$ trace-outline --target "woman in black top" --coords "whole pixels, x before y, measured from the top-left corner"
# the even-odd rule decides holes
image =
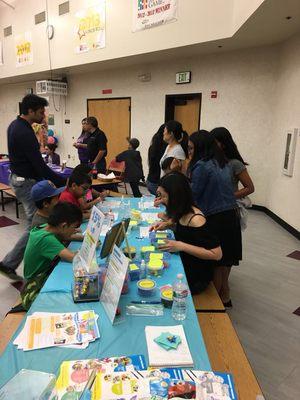
[[[211,232],[201,211],[193,205],[193,198],[192,193],[188,179],[182,174],[178,172],[172,172],[163,177],[159,184],[157,191],[162,203],[166,206],[166,213],[169,220],[175,223],[175,236],[176,240],[167,240],[160,249],[171,252],[179,252],[182,260],[190,289],[192,294],[199,293],[205,289],[213,278],[213,266],[216,260],[220,260],[222,256],[222,252],[218,241]],[[153,228],[157,230],[166,228],[166,224],[171,224],[171,222],[164,222],[158,224]]]
[[[156,192],[160,178],[161,171],[160,164],[160,160],[164,153],[167,146],[167,143],[163,139],[163,134],[165,126],[163,123],[153,137],[148,151],[148,161],[149,171],[147,179],[147,188],[151,194],[156,195]]]

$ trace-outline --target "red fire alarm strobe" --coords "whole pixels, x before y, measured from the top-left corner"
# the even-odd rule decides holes
[[[215,90],[213,91],[211,91],[211,98],[217,98],[217,91]]]
[[[112,94],[112,89],[103,89],[102,92],[102,94]]]

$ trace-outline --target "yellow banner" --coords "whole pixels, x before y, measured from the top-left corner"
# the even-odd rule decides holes
[[[78,11],[75,15],[76,19],[75,34],[75,41],[76,39],[75,49],[76,53],[81,53],[90,51],[105,47],[105,6],[106,0],[101,0],[97,6],[85,9]]]

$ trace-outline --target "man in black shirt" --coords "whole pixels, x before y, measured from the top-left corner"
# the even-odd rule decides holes
[[[86,128],[89,133],[89,139],[88,137],[87,147],[89,158],[89,162],[96,165],[97,171],[101,173],[106,173],[106,162],[105,158],[107,154],[107,139],[105,133],[99,129],[97,119],[94,117],[88,117],[86,120]]]
[[[57,187],[65,185],[65,180],[51,170],[44,162],[39,148],[39,144],[31,125],[34,123],[41,123],[45,116],[45,106],[49,105],[45,99],[35,95],[31,94],[24,97],[21,104],[21,115],[9,125],[7,133],[9,160],[11,172],[10,179],[10,185],[14,191],[18,199],[23,205],[26,214],[27,222],[26,230],[14,247],[5,257],[0,264],[0,273],[12,279],[17,280],[22,279],[15,272],[22,260],[28,239],[32,218],[36,210],[35,204],[31,198],[31,188],[37,181],[45,179],[50,179]]]

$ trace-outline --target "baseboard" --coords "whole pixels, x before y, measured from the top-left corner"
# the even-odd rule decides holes
[[[249,210],[253,209],[254,210],[261,211],[268,215],[269,216],[277,223],[295,237],[299,240],[300,240],[300,232],[296,229],[290,225],[285,221],[266,207],[254,204]]]

